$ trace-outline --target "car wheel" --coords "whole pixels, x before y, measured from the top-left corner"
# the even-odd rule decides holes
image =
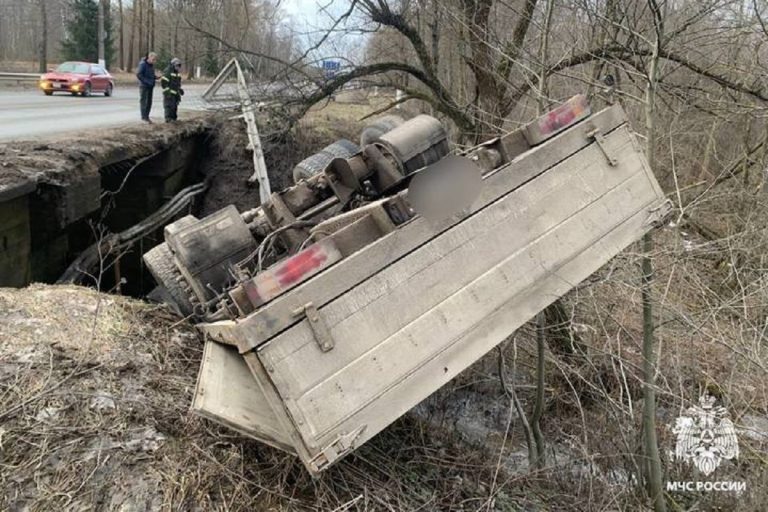
[[[50,91],[46,90],[44,91],[43,91],[46,96],[51,96],[53,93],[53,91]]]
[[[91,96],[92,88],[91,84],[90,82],[86,82],[82,94],[83,97],[87,97]]]
[[[105,91],[104,94],[107,97],[111,97],[113,93],[113,85],[110,83],[108,83]]]

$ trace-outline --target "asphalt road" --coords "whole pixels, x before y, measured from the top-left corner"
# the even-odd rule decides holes
[[[31,139],[76,135],[78,131],[140,123],[138,87],[118,87],[111,98],[98,95],[86,98],[67,94],[56,94],[47,97],[39,90],[31,88],[21,90],[12,88],[0,88],[0,140]],[[202,103],[199,97],[206,86],[190,84],[184,87],[186,93],[180,105],[179,116],[183,117],[184,113],[202,109]],[[159,85],[155,89],[151,119],[155,122],[163,122],[162,94]]]

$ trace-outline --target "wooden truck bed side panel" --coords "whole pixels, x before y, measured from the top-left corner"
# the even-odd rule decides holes
[[[449,227],[450,223],[440,226],[430,225],[425,219],[418,217],[411,222],[360,251],[346,258],[332,267],[267,304],[258,311],[237,322],[237,328],[212,324],[201,327],[214,338],[223,342],[238,345],[242,353],[249,351],[297,322],[293,312],[311,301],[317,307],[321,307],[378,272],[384,266],[412,251]],[[626,116],[619,106],[614,106],[598,113],[575,127],[560,134],[550,141],[519,156],[510,164],[486,177],[481,194],[470,210],[475,212],[517,187],[530,180],[593,142],[586,134],[598,127],[603,134],[609,133],[626,122]]]
[[[643,210],[608,234],[599,242],[536,281],[491,312],[460,337],[452,339],[436,357],[417,367],[403,379],[380,395],[377,400],[362,407],[355,415],[338,426],[338,432],[354,432],[361,424],[366,427],[355,440],[355,447],[360,446],[419,403],[434,390],[446,384],[468,366],[490,351],[544,308],[573,288],[574,284],[586,278],[622,250],[637,240],[638,236],[647,231],[647,211]],[[335,439],[333,435],[317,440],[316,444],[321,447]]]
[[[619,166],[611,167],[599,148],[594,144],[458,224],[320,309],[320,314],[326,319],[336,347],[327,354],[320,351],[305,320],[260,347],[257,353],[311,455],[318,453],[339,436],[364,429],[355,442],[358,446],[467,367],[530,317],[594,272],[599,267],[651,227],[647,223],[651,210],[661,204],[664,198],[626,126],[606,136],[606,148],[618,156]],[[493,337],[478,334],[489,330],[488,315],[497,319]],[[510,317],[498,318],[498,311],[509,310]]]
[[[634,178],[640,183],[648,181],[639,173],[640,165],[638,159],[628,160],[629,167],[593,166],[600,154],[596,148],[589,148],[553,168],[540,178],[512,192],[475,215],[395,263],[387,271],[376,274],[353,290],[322,308],[322,315],[335,338],[344,339],[346,334],[360,339],[356,343],[339,345],[335,350],[330,369],[315,366],[301,373],[301,385],[309,387],[327,372],[349,362],[380,342],[386,335],[400,328],[461,287],[466,285],[518,248],[527,246],[553,225],[557,225]],[[310,331],[304,328],[305,336],[297,336],[297,332],[278,336],[269,351],[269,363],[276,367],[282,363],[300,366],[305,357],[315,358],[317,348]],[[633,151],[627,128],[621,128],[607,139],[608,147],[615,151]],[[395,310],[381,310],[382,301],[395,306]],[[415,294],[413,290],[426,290],[428,294]]]
[[[260,387],[243,358],[235,348],[210,341],[206,341],[191,410],[202,416],[230,427],[244,434],[294,454],[293,441],[277,418]]]

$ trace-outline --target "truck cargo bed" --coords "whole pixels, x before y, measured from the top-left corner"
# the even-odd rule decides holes
[[[511,162],[486,174],[480,195],[462,215],[434,224],[419,216],[242,318],[203,325],[209,336],[193,408],[251,436],[297,454],[313,474],[319,472],[372,437],[492,349],[549,304],[559,298],[652,228],[666,213],[669,207],[618,105],[590,117],[553,138],[515,157]],[[520,134],[515,132],[501,141],[511,152]]]

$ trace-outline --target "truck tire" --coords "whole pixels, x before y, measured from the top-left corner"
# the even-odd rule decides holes
[[[325,147],[321,152],[329,155],[333,158],[347,158],[359,152],[361,148],[356,144],[346,139],[341,139]]]
[[[167,244],[161,243],[142,256],[148,269],[159,285],[163,286],[166,290],[178,309],[180,314],[187,317],[193,313],[193,307],[190,301],[189,294],[184,289],[182,285],[183,277],[173,262],[173,256]]]
[[[360,146],[363,147],[369,144],[376,142],[380,136],[403,124],[404,121],[402,117],[395,115],[389,115],[380,118],[365,127],[361,133],[360,142]]]
[[[294,183],[297,183],[303,179],[307,179],[319,173],[335,158],[346,158],[355,154],[361,149],[354,143],[346,139],[341,139],[329,145],[320,151],[303,160],[293,168],[293,174]]]
[[[293,172],[293,177],[294,183],[297,183],[303,179],[307,179],[322,171],[331,159],[328,154],[320,153],[316,153],[306,158],[294,167]]]

